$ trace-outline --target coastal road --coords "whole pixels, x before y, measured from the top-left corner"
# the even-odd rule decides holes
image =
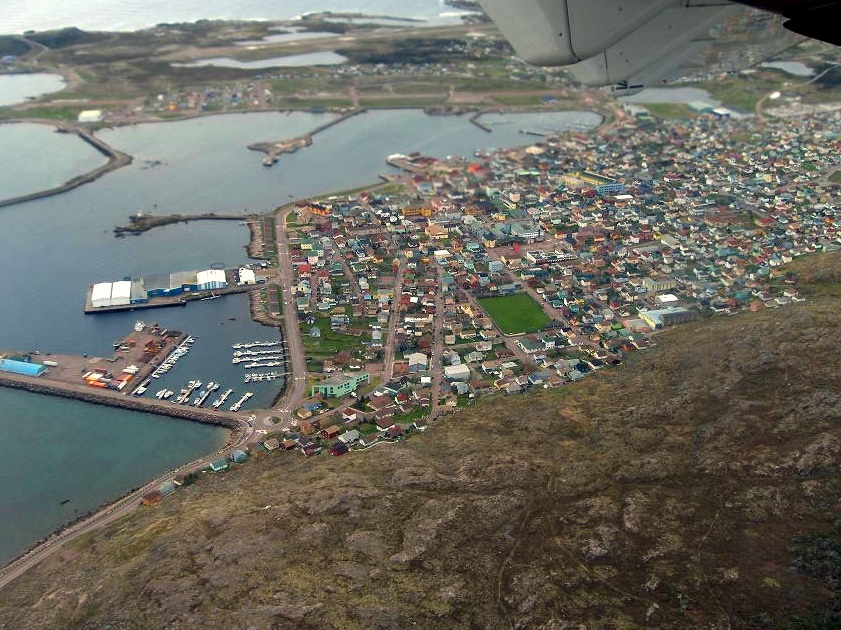
[[[236,442],[229,444],[217,452],[170,471],[104,508],[61,530],[8,564],[0,570],[0,590],[4,587],[45,559],[59,551],[66,544],[83,535],[121,519],[136,510],[140,505],[141,498],[146,494],[158,488],[160,484],[175,477],[180,474],[206,467],[215,459],[228,456],[232,451],[245,445],[251,437],[251,431],[243,431]]]
[[[284,319],[284,332],[289,359],[289,364],[291,375],[291,383],[282,399],[272,411],[281,418],[281,428],[286,429],[291,426],[294,411],[306,397],[307,366],[294,299],[294,275],[291,258],[288,235],[285,227],[288,216],[296,210],[292,207],[278,217],[276,225],[276,235],[278,266],[278,278],[283,294],[282,310]]]

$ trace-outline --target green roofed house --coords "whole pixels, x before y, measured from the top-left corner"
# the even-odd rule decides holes
[[[328,378],[313,386],[311,395],[321,394],[326,397],[339,397],[344,396],[356,390],[360,384],[368,382],[369,378],[368,373],[362,372],[350,374],[336,374]]]
[[[213,472],[219,472],[226,471],[229,466],[227,460],[223,458],[219,458],[210,463],[210,467]]]
[[[0,359],[0,371],[16,374],[37,377],[41,375],[46,370],[46,366],[42,364],[28,362],[9,359]]]
[[[166,481],[158,486],[157,491],[164,497],[168,495],[173,493],[176,489],[176,484],[172,481]]]

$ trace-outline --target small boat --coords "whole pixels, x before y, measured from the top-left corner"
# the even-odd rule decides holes
[[[144,330],[146,326],[144,321],[139,320],[134,324],[134,329],[136,332],[140,332]]]

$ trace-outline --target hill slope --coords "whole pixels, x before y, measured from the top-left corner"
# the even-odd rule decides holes
[[[494,399],[442,422],[422,436],[343,457],[308,460],[286,454],[257,459],[224,475],[209,476],[171,497],[69,547],[0,592],[0,627],[193,628],[400,628],[621,627],[784,627],[801,619],[800,627],[831,627],[841,569],[841,470],[841,393],[838,388],[841,258],[834,254],[801,263],[801,273],[813,282],[808,302],[774,311],[697,322],[662,334],[657,347],[573,387],[520,398]]]

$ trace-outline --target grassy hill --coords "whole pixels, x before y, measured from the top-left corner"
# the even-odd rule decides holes
[[[831,628],[841,621],[838,589],[841,578],[841,392],[838,388],[841,256],[836,254],[799,261],[797,269],[809,300],[791,307],[692,323],[658,335],[658,345],[617,369],[603,371],[572,387],[519,398],[495,398],[443,421],[419,437],[344,457],[309,460],[287,454],[260,458],[222,475],[208,476],[153,507],[76,542],[0,592],[0,628],[569,628]]]

